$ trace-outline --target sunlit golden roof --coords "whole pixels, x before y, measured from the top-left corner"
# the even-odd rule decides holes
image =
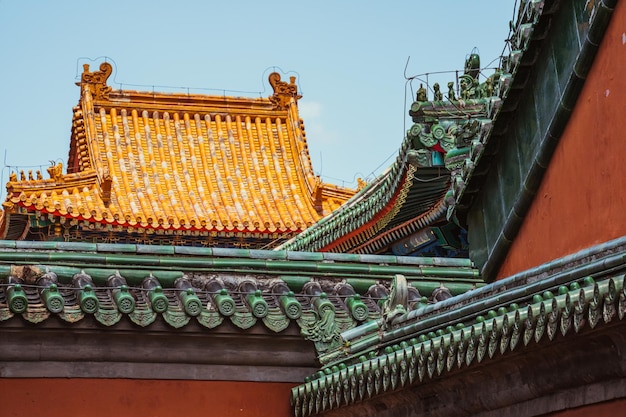
[[[290,83],[281,81],[278,74],[269,75],[275,94],[269,98],[248,98],[113,90],[105,84],[112,67],[105,63],[93,74],[86,65],[80,84],[81,94],[79,105],[75,107],[67,173],[58,165],[49,169],[50,179],[11,178],[7,186],[8,196],[4,206],[9,211],[37,211],[86,222],[168,230],[193,230],[217,232],[273,233],[298,233],[341,205],[355,191],[324,184],[313,173],[302,122],[299,118],[297,104],[298,96],[294,78]]]

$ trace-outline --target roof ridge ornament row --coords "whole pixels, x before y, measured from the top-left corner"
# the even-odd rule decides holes
[[[112,73],[113,69],[112,65],[106,61],[100,64],[99,71],[90,72],[90,64],[84,64],[80,83],[77,83],[83,92],[86,87],[95,100],[108,99],[113,87],[107,86],[107,81]],[[274,106],[274,110],[286,110],[293,98],[296,102],[303,96],[298,93],[295,76],[290,76],[290,82],[282,81],[280,73],[274,72],[269,75],[268,80],[273,89],[274,94],[268,98]]]

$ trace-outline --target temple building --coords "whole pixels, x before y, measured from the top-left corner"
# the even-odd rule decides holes
[[[49,178],[43,179],[42,172],[13,174],[7,188],[9,197],[4,204],[4,217],[0,223],[0,234],[6,239],[47,240],[233,247],[269,249],[300,232],[337,208],[354,194],[354,190],[322,183],[313,173],[302,122],[298,116],[297,103],[299,97],[294,77],[288,84],[275,72],[268,77],[275,94],[263,99],[124,91],[115,91],[106,83],[113,70],[111,64],[103,62],[99,71],[91,72],[86,64],[80,82],[80,100],[74,110],[68,162],[65,172],[61,162],[48,168]]]
[[[505,53],[495,71],[481,68],[479,55],[472,53],[444,92],[438,84],[421,85],[409,112],[413,123],[398,148],[397,158],[381,176],[353,190],[321,182],[311,166],[295,80],[283,81],[277,72],[268,77],[274,91],[267,99],[114,90],[106,83],[113,67],[104,61],[97,72],[84,67],[78,104],[74,109],[67,165],[51,164],[47,174],[15,171],[10,178],[0,217],[0,382],[3,416],[45,413],[50,416],[169,415],[306,416],[620,416],[626,404],[626,229],[623,156],[626,148],[619,122],[626,105],[626,6],[623,1],[523,0],[512,23]]]

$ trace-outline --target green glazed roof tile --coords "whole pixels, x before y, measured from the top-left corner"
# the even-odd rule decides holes
[[[363,401],[407,386],[421,384],[461,367],[470,367],[535,343],[549,343],[558,335],[565,337],[580,332],[583,328],[591,330],[615,320],[623,320],[626,316],[626,236],[581,251],[464,294],[399,315],[383,316],[379,319],[353,328],[342,333],[339,347],[324,354],[320,361],[325,364],[321,371],[310,377],[301,385],[292,389],[292,403],[296,415],[307,416]],[[320,403],[319,399],[329,395],[336,395],[350,399],[339,404]],[[345,381],[340,367],[363,377]],[[364,384],[366,394],[359,398],[349,394]],[[367,384],[371,379],[379,381],[381,389],[368,389]]]
[[[249,253],[252,258],[263,259],[287,260],[287,252],[279,250],[273,251],[263,250],[249,249]]]
[[[186,246],[174,246],[174,253],[180,255],[187,255],[208,256],[213,256],[213,249],[211,248],[200,247]]]
[[[170,255],[175,253],[175,247],[171,246],[159,245],[137,245],[136,253],[141,254]]]
[[[50,241],[44,242],[20,241],[2,241],[3,243],[3,248],[8,248],[11,244],[12,248],[23,249],[30,249],[35,247],[43,249],[57,249],[57,242]],[[4,246],[5,244],[8,246]]]
[[[137,245],[133,244],[119,244],[101,243],[97,243],[96,245],[98,252],[115,252],[132,253],[136,253]]]
[[[2,240],[0,240],[0,249],[15,249],[17,246],[17,244],[24,241],[3,240]]]
[[[60,241],[62,242],[57,242],[56,248],[59,250],[76,251],[95,251],[97,247],[95,243],[72,242],[64,242]]]
[[[360,310],[359,319],[380,317],[379,300],[367,294],[372,285],[389,285],[392,276],[400,272],[411,272],[412,283],[426,296],[428,288],[438,288],[445,278],[420,276],[420,268],[407,269],[399,263],[399,257],[367,256],[368,262],[361,262],[361,255],[261,251],[233,250],[165,246],[157,249],[143,246],[106,244],[75,244],[63,246],[73,250],[60,250],[58,244],[53,242],[29,242],[28,251],[19,248],[16,242],[4,242],[0,249],[0,295],[7,294],[12,286],[8,279],[22,276],[29,281],[22,284],[29,296],[25,319],[36,318],[30,312],[32,308],[40,308],[41,300],[31,280],[49,271],[57,276],[59,293],[66,299],[64,312],[49,312],[46,318],[51,314],[58,314],[70,324],[80,320],[86,315],[93,314],[96,320],[107,326],[114,326],[125,316],[143,328],[154,322],[156,314],[162,314],[166,322],[177,328],[192,320],[198,320],[201,325],[215,326],[226,317],[208,317],[218,310],[208,307],[213,301],[204,286],[209,278],[225,276],[230,283],[252,278],[262,298],[270,308],[266,316],[257,311],[255,318],[274,331],[281,331],[291,319],[281,310],[276,298],[288,290],[293,292],[302,312],[299,323],[318,319],[311,311],[315,294],[303,294],[305,287],[312,282],[320,282],[328,296],[326,300],[334,306],[337,322],[349,327],[357,325],[350,307],[357,305],[347,298],[360,299],[357,308],[368,310],[367,315]],[[193,290],[201,301],[203,310],[199,314],[196,307],[190,316],[177,300],[181,297],[169,297],[170,306],[155,313],[150,307],[148,289],[142,288],[141,284],[146,277],[152,277],[158,281],[165,294],[177,294],[176,281],[185,277],[194,285]],[[98,296],[98,309],[82,311],[72,281],[76,274],[86,274],[93,283],[92,292]],[[246,307],[250,302],[241,289],[232,287],[227,290],[238,300],[237,307],[242,314],[252,314]],[[129,291],[120,291],[107,285],[111,276],[123,277]],[[242,321],[239,313],[227,319],[243,329],[255,324],[247,320]],[[0,320],[9,320],[16,315],[0,305]],[[284,284],[283,293],[273,294],[273,286],[280,281]],[[336,293],[338,289],[349,285],[357,292]],[[136,305],[130,304],[128,294],[134,294]],[[114,298],[124,307],[121,316]],[[466,292],[473,284],[460,284]],[[442,265],[441,270],[457,270]],[[261,298],[254,298],[256,306]]]
[[[323,261],[323,253],[315,252],[305,252],[287,251],[287,259],[291,260],[314,261]]]

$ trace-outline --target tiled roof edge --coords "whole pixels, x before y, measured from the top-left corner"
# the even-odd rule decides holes
[[[396,159],[389,169],[356,194],[342,206],[301,233],[278,247],[279,250],[319,250],[336,240],[329,231],[344,227],[347,231],[341,237],[358,229],[369,222],[379,212],[386,206],[401,186],[409,165],[408,158],[408,152],[411,147],[409,138],[405,136]],[[348,220],[355,218],[359,219],[354,223],[346,224]]]
[[[362,363],[318,372],[316,378],[292,389],[291,400],[295,415],[299,417],[313,415],[359,402],[413,385],[424,383],[459,368],[470,368],[491,359],[498,353],[505,355],[529,345],[553,340],[559,332],[564,336],[580,332],[585,328],[593,328],[607,324],[615,319],[623,320],[626,315],[626,295],[624,291],[624,275],[618,275],[595,283],[591,281],[582,288],[574,286],[557,295],[542,296],[536,295],[533,302],[525,306],[496,312],[472,325],[455,328],[418,339],[412,339],[386,348],[384,354],[369,359],[364,357]]]
[[[260,250],[248,249],[153,245],[73,242],[4,240],[0,240],[0,253],[20,251],[37,252],[78,252],[98,254],[109,254],[113,253],[189,257],[211,257],[240,258],[264,260],[310,261],[328,263],[347,263],[393,265],[412,267],[425,266],[467,268],[473,269],[473,263],[468,259],[457,258],[411,257],[388,255],[352,254],[316,252],[305,252],[282,250]]]
[[[421,383],[457,368],[471,366],[491,358],[498,352],[505,354],[521,346],[544,340],[546,335],[551,342],[559,331],[564,336],[587,326],[591,328],[608,323],[617,316],[621,321],[626,315],[626,245],[626,236],[541,266],[504,280],[398,317],[384,331],[385,319],[358,327],[342,334],[347,351],[361,345],[361,351],[350,357],[354,360],[359,355],[357,363],[343,361],[332,363],[292,391],[292,403],[296,416],[307,416],[354,403],[413,384]]]

